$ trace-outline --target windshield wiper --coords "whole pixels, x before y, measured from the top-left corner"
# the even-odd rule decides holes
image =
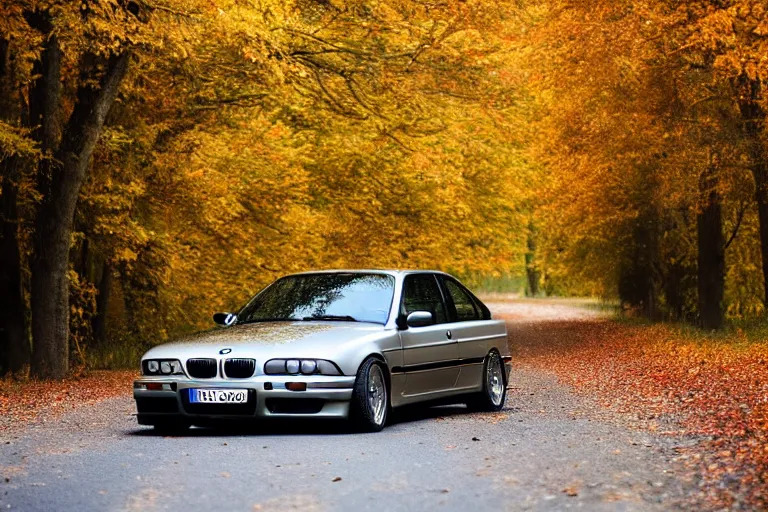
[[[304,321],[320,320],[343,321],[353,322],[357,322],[358,320],[351,316],[347,315],[317,315],[315,316],[308,316],[303,318]]]
[[[258,318],[256,319],[251,319],[237,322],[238,325],[249,324],[251,323],[270,322],[295,321],[299,320],[295,318]]]

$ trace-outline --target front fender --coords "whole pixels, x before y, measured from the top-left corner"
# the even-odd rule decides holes
[[[389,368],[398,365],[402,365],[402,352],[400,343],[400,339],[395,330],[383,337],[377,337],[365,338],[346,343],[340,347],[336,354],[334,361],[342,371],[344,375],[351,376],[356,375],[360,366],[366,358],[372,355],[379,358],[387,364]]]

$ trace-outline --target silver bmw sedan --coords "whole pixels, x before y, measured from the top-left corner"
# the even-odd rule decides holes
[[[452,275],[433,271],[367,270],[336,270],[294,274],[279,279],[257,294],[237,313],[216,313],[213,320],[220,326],[151,349],[141,358],[141,377],[133,383],[139,423],[163,431],[176,431],[225,419],[288,418],[348,418],[359,431],[379,431],[385,426],[390,409],[410,404],[465,403],[474,410],[497,411],[504,406],[510,358],[504,321],[493,320],[488,308]]]

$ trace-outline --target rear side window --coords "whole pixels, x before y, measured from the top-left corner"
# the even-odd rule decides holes
[[[447,318],[445,308],[437,281],[433,275],[427,274],[418,274],[406,277],[404,282],[403,299],[402,307],[403,312],[406,316],[411,313],[417,311],[427,311],[431,313],[437,324],[445,323]]]
[[[449,294],[455,307],[456,313],[456,321],[465,321],[480,320],[482,315],[472,299],[459,285],[450,279],[444,280],[445,287]]]

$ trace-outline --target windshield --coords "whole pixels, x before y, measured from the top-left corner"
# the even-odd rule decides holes
[[[331,320],[369,322],[385,324],[388,318],[394,294],[395,280],[393,276],[382,274],[338,273],[308,274],[290,276],[280,279],[252,299],[238,314],[238,323],[265,321],[296,320]]]

